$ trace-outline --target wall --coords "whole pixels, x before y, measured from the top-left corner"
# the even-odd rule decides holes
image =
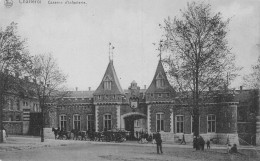
[[[56,124],[57,122],[57,127],[59,127],[60,115],[65,114],[67,117],[67,131],[69,131],[73,129],[73,116],[74,114],[78,114],[80,115],[81,123],[81,129],[82,131],[86,131],[87,129],[87,116],[88,114],[92,114],[95,115],[94,108],[94,106],[92,105],[66,105],[62,106],[58,106],[57,109],[57,113],[56,120],[57,118]]]
[[[22,135],[23,133],[23,122],[21,121],[3,121],[3,125],[6,130],[7,134],[8,135],[12,134],[17,135]]]
[[[165,117],[164,124],[164,132],[170,132],[171,130],[171,125],[170,121],[171,123],[170,117],[171,113],[170,111],[171,105],[167,104],[152,104],[150,108],[150,125],[151,131],[152,133],[156,132],[156,113],[164,113],[164,119]]]
[[[98,109],[98,131],[102,131],[104,130],[103,123],[103,115],[106,114],[111,114],[112,124],[112,129],[117,127],[117,110],[116,105],[100,105]]]

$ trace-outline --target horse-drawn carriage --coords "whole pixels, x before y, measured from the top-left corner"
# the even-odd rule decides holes
[[[100,132],[88,131],[79,131],[74,129],[70,131],[66,131],[58,129],[52,128],[53,133],[54,131],[55,139],[66,139],[81,140],[85,140],[89,139],[91,141],[95,141],[110,142],[112,141],[117,142],[121,142],[126,141],[126,137],[129,135],[129,131],[113,129],[114,130]]]

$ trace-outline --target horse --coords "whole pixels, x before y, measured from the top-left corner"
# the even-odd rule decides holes
[[[56,130],[53,126],[52,131],[53,133],[54,131],[55,139],[57,139],[57,136],[59,132],[59,128],[57,129]]]
[[[73,140],[79,140],[80,133],[81,132],[76,129],[72,129],[71,132],[73,135]]]
[[[81,136],[81,140],[84,140],[82,139],[86,140],[87,138],[87,136],[86,131],[80,131],[79,134]]]
[[[64,139],[64,137],[67,141],[68,137],[69,139],[68,132],[62,130],[58,132],[58,138],[56,139]]]

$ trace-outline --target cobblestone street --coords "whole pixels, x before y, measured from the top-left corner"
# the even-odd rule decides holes
[[[0,153],[0,159],[3,161],[11,161],[20,160],[24,161],[49,160],[97,160],[97,161],[102,160],[129,161],[148,160],[169,161],[173,160],[174,161],[208,160],[215,161],[222,160],[247,161],[254,161],[259,160],[259,149],[257,154],[257,151],[253,148],[245,148],[239,149],[240,154],[230,155],[232,154],[227,154],[225,148],[222,146],[213,146],[213,149],[209,150],[201,151],[196,151],[192,149],[191,145],[175,145],[165,144],[163,147],[163,154],[156,154],[156,149],[155,145],[151,144],[139,144],[135,142],[113,143],[97,142],[83,141],[61,140],[47,140],[43,143],[40,143],[40,138],[22,137],[9,137],[6,143],[1,144]]]

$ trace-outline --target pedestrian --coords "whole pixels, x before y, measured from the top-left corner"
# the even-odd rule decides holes
[[[157,154],[159,154],[159,152],[163,153],[162,148],[162,144],[161,133],[160,135],[159,130],[156,135],[155,139],[157,146]]]
[[[3,134],[4,132],[5,134],[6,135],[2,134],[6,137],[8,137],[8,136],[7,132],[4,126],[2,125]]]
[[[238,153],[237,149],[237,145],[235,144],[232,145],[234,146],[230,149],[230,153]]]
[[[181,145],[183,143],[186,145],[185,137],[183,133],[182,138],[182,140],[180,144]]]
[[[199,136],[199,143],[202,151],[204,151],[205,142],[202,136]]]
[[[208,139],[206,143],[207,145],[207,149],[210,149],[210,141]]]

